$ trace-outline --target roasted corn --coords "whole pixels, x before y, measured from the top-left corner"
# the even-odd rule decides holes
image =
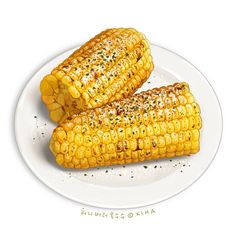
[[[201,124],[200,109],[189,89],[188,83],[177,83],[166,87],[157,88],[140,93],[119,101],[115,101],[104,106],[83,112],[68,119],[59,125],[53,132],[50,144],[50,149],[56,158],[56,161],[59,165],[70,168],[86,168],[131,163],[162,158],[194,154],[198,152],[200,147],[200,132]]]
[[[146,81],[153,69],[153,64],[148,41],[143,34],[131,28],[117,28],[105,30],[86,43],[77,50],[53,70],[50,74],[45,76],[41,82],[40,87],[43,102],[45,103],[50,113],[50,118],[56,122],[61,122],[71,115],[79,113],[88,109],[99,107],[111,101],[127,97],[132,94]]]

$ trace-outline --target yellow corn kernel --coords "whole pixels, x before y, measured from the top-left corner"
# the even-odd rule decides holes
[[[62,165],[64,161],[64,157],[63,154],[57,154],[56,158],[56,162],[60,165]]]
[[[143,139],[138,139],[138,149],[142,150],[143,148],[144,150],[144,143]]]
[[[179,132],[181,128],[181,124],[179,120],[175,119],[176,120],[173,120],[174,127],[174,131],[177,132]]]
[[[72,156],[67,153],[64,155],[64,160],[66,163],[70,163],[72,160]]]
[[[74,137],[75,135],[73,131],[68,131],[67,134],[67,140],[69,143],[74,141]]]
[[[184,150],[187,151],[191,150],[192,143],[189,141],[188,141],[184,143]]]
[[[97,159],[94,157],[90,157],[88,160],[89,166],[91,167],[95,167],[97,163]]]
[[[112,154],[110,153],[115,153],[115,149],[116,151],[115,146],[113,143],[111,143],[107,145],[107,153]]]
[[[146,127],[147,132],[147,136],[152,136],[154,133],[153,128],[151,124],[147,125],[147,129]]]
[[[156,135],[160,135],[161,134],[161,130],[159,124],[158,123],[154,123],[153,126],[154,134]]]
[[[167,134],[164,135],[165,141],[165,143],[167,146],[171,144],[172,142],[171,135],[167,133]]]
[[[132,134],[134,139],[138,139],[139,137],[139,128],[136,126],[132,128]]]
[[[69,150],[69,155],[72,156],[74,156],[76,152],[77,148],[77,145],[74,143],[70,143],[69,148],[68,152]]]
[[[192,140],[195,141],[199,140],[199,131],[196,129],[192,130],[191,129],[192,135]]]
[[[101,154],[101,153],[100,149],[98,145],[94,146],[92,148],[92,154],[97,157],[98,156],[102,155]]]
[[[87,158],[82,158],[80,161],[81,168],[88,168],[89,166],[89,164]]]
[[[71,86],[68,88],[68,91],[71,95],[73,98],[79,98],[80,96],[80,92],[75,88],[77,87]]]
[[[177,145],[177,149],[175,150],[179,151],[179,152],[184,150],[184,143],[178,143]]]
[[[66,136],[66,132],[62,130],[63,131],[60,131],[56,132],[57,139],[61,144],[65,139],[66,141],[67,134]]]
[[[120,140],[124,140],[125,138],[125,129],[123,128],[119,128],[117,132],[118,132],[118,139]]]
[[[85,149],[84,156],[88,158],[90,158],[92,156],[92,152],[91,147],[86,147]]]
[[[138,144],[136,139],[133,139],[129,141],[130,145],[130,149],[132,150],[136,150],[137,148],[137,146]]]
[[[166,153],[166,147],[164,146],[165,147],[160,147],[159,150],[159,154],[161,155]]]
[[[138,152],[133,152],[132,155],[132,161],[130,162],[134,163],[139,162],[138,157]]]
[[[158,136],[158,147],[161,148],[165,147],[165,138],[162,136]]]
[[[195,128],[200,129],[202,127],[202,123],[201,118],[200,116],[195,116]]]
[[[156,159],[157,157],[158,159],[159,152],[158,148],[155,148],[151,150],[152,152],[152,157]]]
[[[115,130],[111,130],[110,133],[111,137],[111,141],[114,143],[117,143],[118,141],[118,135],[116,131]]]
[[[53,147],[53,151],[54,149],[55,153],[60,153],[60,143],[57,141],[55,141]]]
[[[74,168],[80,168],[80,164],[79,166],[80,162],[80,160],[78,158],[74,157],[72,159],[72,163],[76,166],[78,166]]]
[[[87,147],[91,147],[92,145],[92,139],[90,135],[84,135],[84,140],[83,144]]]
[[[61,153],[66,154],[68,152],[69,148],[69,142],[68,141],[64,141],[61,145]]]
[[[162,122],[158,123],[160,124],[160,130],[162,135],[164,135],[167,131],[167,127],[166,122]]]
[[[194,150],[199,149],[199,141],[193,141],[192,144],[191,148]]]
[[[170,145],[165,148],[167,148],[167,152],[172,153],[174,153],[176,150],[177,149],[175,145]]]
[[[185,117],[180,120],[181,122],[181,129],[183,130],[187,130],[189,126],[188,121],[189,120]]]
[[[103,135],[103,142],[104,144],[108,144],[111,143],[111,136],[109,132],[105,132]]]
[[[173,123],[170,121],[168,122],[167,123],[167,132],[170,133],[174,132],[175,128]]]
[[[84,146],[80,146],[80,148],[79,146],[75,154],[75,157],[79,159],[83,158],[85,153],[85,147]]]
[[[150,137],[145,137],[143,140],[144,149],[146,150],[150,150],[151,148],[151,142]]]
[[[132,138],[132,131],[131,127],[127,127],[129,128],[126,128],[126,133],[125,131],[126,135],[126,139],[129,140]]]
[[[147,134],[146,133],[146,127],[143,125],[142,124],[139,128],[139,136],[140,138],[144,138]]]
[[[79,133],[78,132],[75,136],[74,141],[76,145],[81,146],[83,143],[83,135]]]
[[[67,86],[69,86],[67,87],[71,86],[72,80],[70,77],[70,76],[65,75],[62,79],[62,83]]]
[[[172,134],[171,132],[171,140],[172,144],[178,144],[179,139],[178,134],[173,132]]]

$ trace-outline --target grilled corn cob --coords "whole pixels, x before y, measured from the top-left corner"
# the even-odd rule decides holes
[[[189,89],[188,83],[178,83],[165,87],[158,88],[137,94],[122,100],[109,103],[102,107],[86,111],[74,116],[60,124],[53,132],[50,144],[50,149],[55,156],[57,164],[70,168],[86,168],[119,164],[124,164],[167,157],[171,157],[194,154],[198,152],[200,147],[200,132],[201,124],[200,109]]]
[[[77,114],[88,109],[99,107],[111,101],[127,97],[132,94],[146,81],[153,69],[153,64],[148,41],[143,34],[131,28],[119,28],[115,29],[109,29],[102,32],[86,43],[77,50],[62,63],[52,70],[51,74],[45,76],[41,82],[40,87],[43,102],[45,103],[50,113],[51,119],[56,122],[61,122],[73,114]]]

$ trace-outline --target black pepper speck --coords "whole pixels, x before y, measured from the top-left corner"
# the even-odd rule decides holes
[[[107,173],[108,173],[108,170],[104,171]]]
[[[154,167],[155,168],[157,168],[156,164]]]
[[[146,169],[149,167],[147,166],[142,166]]]
[[[84,175],[85,176],[87,176],[86,172]]]

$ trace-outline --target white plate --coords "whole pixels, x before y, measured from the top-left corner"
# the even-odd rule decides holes
[[[184,157],[133,164],[124,166],[116,166],[104,168],[87,170],[69,170],[63,169],[57,166],[53,157],[48,148],[48,144],[52,131],[55,126],[48,118],[48,113],[40,98],[39,85],[43,76],[48,73],[59,63],[76,49],[69,50],[54,58],[42,67],[30,80],[23,91],[18,103],[15,116],[15,127],[16,139],[21,153],[25,161],[29,167],[38,178],[49,187],[55,191],[68,198],[82,203],[94,206],[112,208],[127,208],[143,206],[159,202],[173,196],[185,189],[201,176],[209,166],[217,152],[220,143],[222,131],[222,116],[220,106],[218,100],[214,91],[204,76],[191,64],[183,58],[168,50],[152,44],[151,48],[155,66],[155,69],[150,78],[142,87],[138,92],[163,85],[170,84],[179,81],[186,81],[190,86],[192,92],[200,105],[203,123],[203,127],[201,131],[201,150],[198,154],[188,157]]]

